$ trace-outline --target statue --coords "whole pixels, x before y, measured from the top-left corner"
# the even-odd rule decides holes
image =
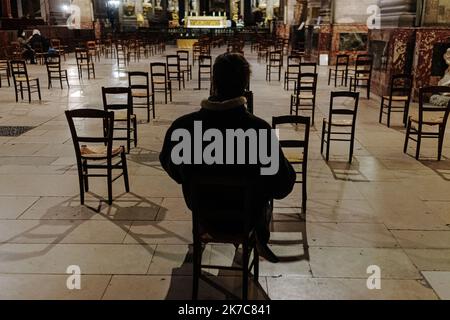
[[[444,75],[444,76],[438,83],[439,86],[449,86],[450,88],[450,49],[449,47],[443,57],[447,65],[449,66]],[[447,106],[450,100],[450,95],[446,94],[441,94],[443,95],[433,95],[430,99],[430,103],[437,106]]]

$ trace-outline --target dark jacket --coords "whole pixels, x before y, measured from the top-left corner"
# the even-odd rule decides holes
[[[203,132],[212,128],[217,129],[225,135],[225,129],[264,129],[271,130],[271,126],[265,121],[247,112],[245,106],[246,98],[242,97],[222,102],[216,101],[213,97],[208,100],[203,101],[201,110],[178,118],[167,131],[160,157],[161,164],[171,178],[183,186],[183,193],[187,206],[192,209],[189,189],[191,180],[198,176],[210,176],[245,177],[257,180],[259,198],[261,207],[265,207],[270,200],[284,198],[292,191],[296,178],[296,173],[279,148],[279,171],[274,175],[261,175],[262,164],[258,160],[258,164],[230,165],[216,164],[212,165],[200,164],[202,165],[186,164],[177,165],[173,163],[171,156],[172,149],[178,142],[171,142],[172,133],[177,129],[186,129],[194,137],[194,121],[202,121]],[[224,160],[226,155],[226,150],[224,150]],[[226,201],[233,201],[233,199],[226,199]],[[255,222],[259,217],[254,217]]]

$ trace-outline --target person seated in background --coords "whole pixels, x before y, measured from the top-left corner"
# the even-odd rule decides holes
[[[245,90],[248,86],[250,77],[250,65],[242,55],[234,53],[226,53],[217,57],[213,67],[212,96],[202,102],[200,110],[177,119],[167,131],[160,157],[161,165],[173,180],[182,185],[184,197],[188,207],[192,210],[190,191],[190,185],[198,177],[204,176],[213,177],[236,177],[236,179],[243,177],[255,182],[258,187],[257,191],[256,212],[252,214],[251,220],[256,232],[258,250],[261,256],[272,262],[278,262],[278,259],[268,246],[270,235],[270,222],[272,217],[273,199],[281,199],[289,195],[293,189],[296,178],[296,174],[292,166],[286,159],[275,136],[273,141],[271,134],[271,126],[265,121],[249,113],[246,108]],[[200,122],[203,132],[213,129],[225,136],[229,130],[247,131],[252,129],[258,132],[264,131],[270,133],[264,137],[260,137],[260,150],[266,143],[271,146],[271,158],[274,158],[278,165],[276,170],[267,175],[262,173],[261,168],[266,167],[261,159],[251,162],[251,142],[246,143],[244,147],[246,155],[239,155],[239,151],[229,153],[231,158],[243,156],[244,162],[240,164],[229,163],[228,161],[216,162],[210,165],[203,162],[199,164],[174,162],[172,153],[177,146],[173,139],[173,134],[181,131],[190,133],[193,138],[195,128]],[[225,148],[222,155],[222,159],[227,159],[229,148]],[[236,201],[236,199],[227,199],[227,195],[222,195],[217,189],[218,194],[226,201]],[[186,153],[195,156],[204,156],[193,153],[197,150],[193,148]],[[214,201],[208,198],[203,201]]]
[[[29,39],[28,42],[32,49],[33,48],[38,48],[42,47],[43,52],[47,52],[49,49],[50,45],[49,40],[42,36],[39,30],[38,29],[34,29],[32,33],[32,35]]]
[[[29,43],[29,41],[31,37],[29,39],[25,39],[26,34],[23,30],[19,30],[18,32],[17,41],[19,42],[22,52],[22,58],[27,61],[28,61],[32,64],[36,64],[35,56],[35,52],[32,48]]]

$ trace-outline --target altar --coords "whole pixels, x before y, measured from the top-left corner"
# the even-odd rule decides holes
[[[185,19],[185,27],[190,28],[227,28],[227,20],[226,16],[186,16]]]

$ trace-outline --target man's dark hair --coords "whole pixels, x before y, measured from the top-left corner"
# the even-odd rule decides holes
[[[248,86],[251,72],[249,63],[241,54],[235,53],[224,53],[216,58],[213,68],[213,83],[214,93],[219,99],[226,100],[242,96]]]

